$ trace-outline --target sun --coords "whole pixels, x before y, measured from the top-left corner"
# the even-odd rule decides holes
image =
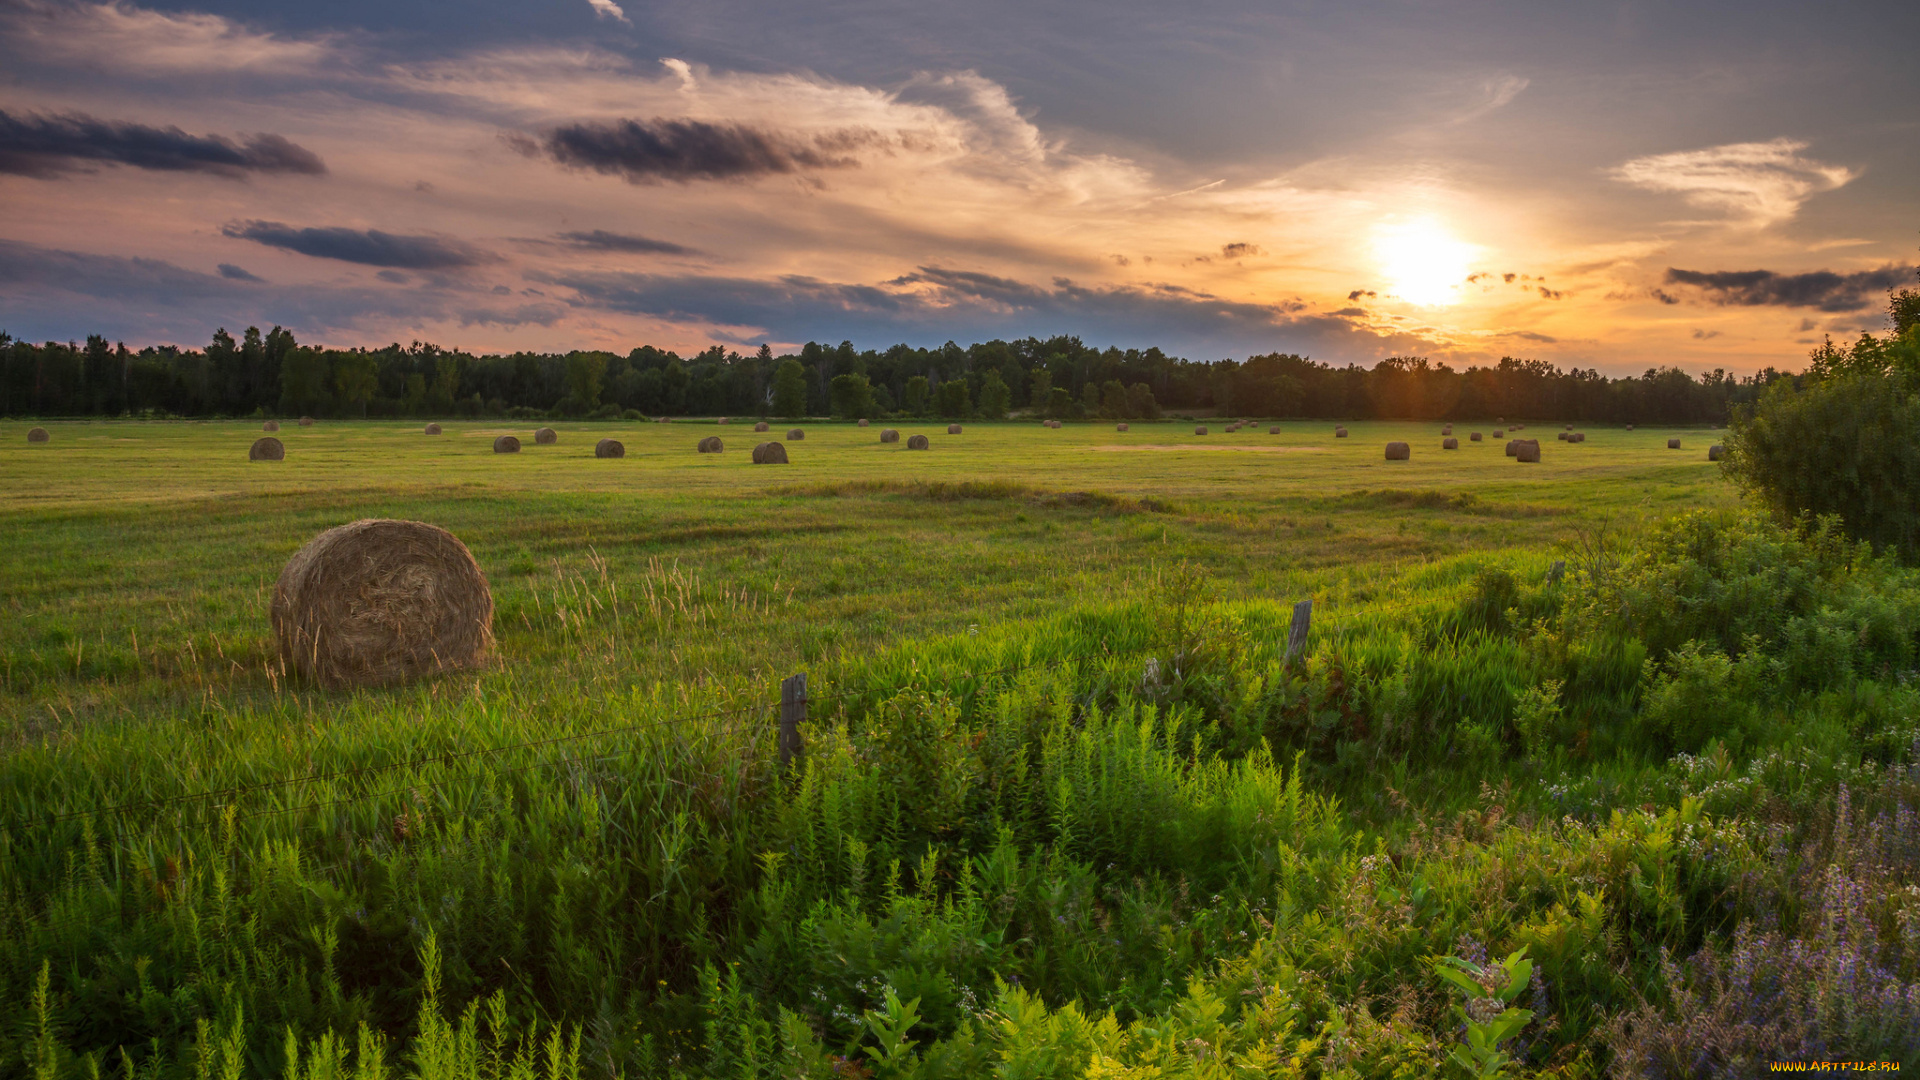
[[[1432,218],[1419,218],[1410,221],[1377,226],[1374,238],[1374,253],[1379,269],[1389,283],[1391,295],[1412,303],[1425,306],[1442,306],[1453,303],[1478,248],[1453,236],[1444,225]]]

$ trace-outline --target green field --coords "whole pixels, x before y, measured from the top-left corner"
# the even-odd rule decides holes
[[[1517,464],[1494,439],[1443,452],[1438,423],[1280,423],[1196,436],[1191,423],[945,426],[907,421],[899,445],[847,423],[809,423],[787,466],[751,466],[748,425],[557,422],[558,444],[534,446],[529,427],[326,422],[282,429],[286,461],[248,463],[257,423],[50,422],[47,445],[0,423],[0,827],[0,1076],[380,1075],[369,1062],[423,1077],[493,1077],[487,1045],[542,1076],[1242,1076],[1591,1075],[1698,1037],[1686,1017],[1745,1000],[1661,963],[1740,950],[1739,926],[1813,927],[1851,829],[1913,794],[1915,579],[1882,560],[1738,516],[1739,498],[1706,456],[1714,431],[1598,428],[1569,446],[1541,422],[1542,462]],[[367,516],[442,524],[467,543],[494,589],[498,654],[486,672],[393,689],[331,695],[290,679],[274,653],[266,601],[287,556],[322,529]],[[1520,948],[1538,967],[1511,1002],[1532,1016],[1469,1070],[1456,1006],[1475,996],[1437,976],[1436,956],[1464,956],[1484,988]],[[1825,1050],[1917,1054],[1898,1004],[1850,1013]],[[802,766],[780,771],[771,730],[779,679],[801,671],[813,696]],[[1868,921],[1886,935],[1920,935],[1920,905],[1880,878]],[[1304,659],[1283,655],[1293,602],[1313,598],[1315,628]],[[1912,986],[1920,938],[1873,960]],[[1776,1017],[1750,1047],[1812,1046]],[[1813,1013],[1864,988],[1818,985]],[[606,436],[624,441],[625,459],[592,456]],[[1410,442],[1412,461],[1384,461],[1387,440]],[[500,433],[522,437],[519,455],[490,452]],[[696,455],[696,439],[719,433],[725,453]]]

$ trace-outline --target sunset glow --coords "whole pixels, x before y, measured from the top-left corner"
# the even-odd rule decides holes
[[[1379,271],[1387,282],[1392,296],[1422,306],[1444,306],[1454,301],[1469,272],[1477,249],[1451,235],[1443,225],[1429,217],[1405,223],[1380,226],[1375,235],[1374,249]]]

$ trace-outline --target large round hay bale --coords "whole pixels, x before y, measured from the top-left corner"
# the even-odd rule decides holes
[[[270,614],[282,659],[307,678],[332,689],[389,684],[439,672],[478,667],[491,645],[492,600],[486,579],[466,547],[443,528],[414,521],[371,519],[331,528],[310,541],[290,558],[275,585]]]
[[[1509,457],[1513,457],[1517,456],[1517,448],[1521,440],[1514,439],[1507,442],[1505,446],[1505,455]]]
[[[1208,434],[1208,428],[1203,425],[1195,427],[1194,434],[1197,436],[1203,436]]]
[[[1515,457],[1519,462],[1530,463],[1538,463],[1541,459],[1541,450],[1538,440],[1520,440],[1517,444]]]
[[[1451,436],[1453,433],[1453,427],[1451,424],[1443,425],[1443,430],[1442,432],[1443,436]]]
[[[879,441],[884,444],[889,443],[898,443],[900,438],[898,430],[887,428],[881,431]]]
[[[802,429],[796,428],[788,431],[786,437],[787,441],[800,441],[805,439],[805,433]]]
[[[311,427],[314,423],[314,419],[310,416],[301,416],[297,422],[299,427]]]
[[[264,436],[254,441],[249,450],[248,461],[279,461],[285,458],[285,446],[279,439],[271,436]]]
[[[1386,444],[1385,455],[1385,460],[1410,460],[1410,445],[1405,442],[1394,441]]]
[[[276,421],[268,420],[261,427],[264,432],[272,433],[280,430],[280,426]]]
[[[724,452],[724,444],[719,436],[708,436],[699,440],[697,444],[697,452],[703,454]]]
[[[930,443],[928,437],[922,434],[915,434],[907,440],[907,448],[911,450],[925,450],[930,448]]]
[[[1505,437],[1505,432],[1501,429],[1496,429],[1491,432],[1491,437],[1497,440]]]
[[[1348,430],[1343,426],[1337,426],[1334,433],[1336,438],[1344,438],[1348,437]]]
[[[757,433],[764,433],[770,431],[770,426],[766,421],[761,421],[754,425],[753,431]]]
[[[860,418],[857,423],[857,426],[864,428],[870,426],[870,421],[866,418]]]
[[[623,443],[610,438],[602,438],[596,443],[594,453],[596,458],[623,458],[625,452]]]
[[[552,428],[543,427],[536,430],[534,440],[537,445],[548,445],[557,443],[557,434]]]
[[[521,445],[517,437],[510,435],[501,435],[494,440],[493,449],[496,454],[515,453],[520,451]]]
[[[1443,450],[1457,450],[1459,446],[1459,442],[1457,437],[1448,437],[1443,439],[1442,446]]]
[[[1125,432],[1129,430],[1129,424],[1122,422],[1124,423],[1118,423],[1115,430],[1118,432]]]
[[[752,463],[757,464],[788,464],[788,457],[783,442],[771,441],[758,444],[754,449],[752,455]]]
[[[36,426],[30,429],[27,434],[27,441],[30,443],[47,443],[50,439],[49,433],[45,428]]]
[[[962,434],[962,426],[958,424],[950,424],[947,429],[947,434],[954,435]]]
[[[1473,442],[1479,442],[1483,441],[1483,433],[1476,431],[1471,433],[1470,434],[1469,439]]]
[[[424,429],[424,434],[429,435],[438,435],[442,434],[442,427],[437,423],[428,423]]]
[[[1713,444],[1709,446],[1708,455],[1708,461],[1717,461],[1721,460],[1724,454],[1724,447],[1720,444]]]
[[[1667,442],[1667,447],[1670,449],[1681,449],[1681,440],[1678,438],[1670,438]]]

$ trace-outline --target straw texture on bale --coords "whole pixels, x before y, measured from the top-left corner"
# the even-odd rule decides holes
[[[1536,463],[1541,460],[1541,451],[1539,442],[1535,440],[1519,440],[1516,445],[1516,458],[1519,462]]]
[[[1116,425],[1115,431],[1120,432],[1125,432],[1129,430],[1129,425],[1126,423],[1120,423]]]
[[[1470,441],[1475,442],[1483,441],[1483,432],[1471,432],[1469,437]]]
[[[884,444],[889,443],[897,443],[900,437],[898,430],[887,428],[881,431],[879,441]]]
[[[492,645],[493,604],[486,579],[467,548],[445,529],[414,521],[368,519],[327,530],[301,548],[287,563],[275,585],[270,614],[282,659],[307,678],[332,689],[391,684],[439,672],[469,669],[481,664]]]
[[[757,433],[763,433],[770,430],[770,425],[764,421],[755,423],[753,430]]]
[[[623,458],[625,452],[623,443],[610,438],[602,438],[596,443],[594,452],[596,458]]]
[[[907,448],[913,450],[925,450],[930,448],[930,443],[928,437],[922,434],[915,434],[907,440]]]
[[[284,443],[272,436],[263,436],[255,441],[249,449],[248,460],[253,461],[276,461],[283,460],[285,455]]]
[[[539,445],[557,444],[557,433],[551,428],[543,427],[536,430],[534,437],[535,443]]]
[[[429,435],[438,435],[442,434],[442,429],[440,425],[436,423],[428,423],[424,429],[424,434]]]
[[[956,435],[961,434],[963,430],[961,425],[957,424],[950,424],[946,432],[951,435]]]
[[[1348,431],[1344,426],[1335,428],[1335,438],[1344,438],[1348,437]]]
[[[771,441],[759,444],[754,448],[751,461],[755,464],[784,464],[789,463],[787,454],[783,442]]]
[[[1208,429],[1205,425],[1197,426],[1194,431],[1194,435],[1208,435]]]
[[[1459,442],[1457,437],[1448,437],[1443,439],[1443,450],[1457,450],[1459,446]]]
[[[1720,444],[1713,444],[1709,446],[1708,455],[1708,461],[1717,461],[1721,460],[1724,454],[1724,447]]]
[[[1410,444],[1397,441],[1386,443],[1385,460],[1410,460]]]
[[[1667,447],[1670,449],[1681,449],[1681,440],[1678,438],[1670,438],[1667,442]]]
[[[30,443],[45,443],[49,441],[50,436],[47,430],[41,427],[36,426],[28,431],[26,440]]]
[[[724,444],[719,436],[708,436],[699,440],[697,444],[697,452],[703,454],[724,452]]]
[[[314,423],[314,419],[309,416],[303,416],[298,419],[298,426],[303,427],[311,427]]]
[[[280,429],[279,425],[276,421],[268,420],[262,426],[262,430],[269,433],[276,432]]]
[[[493,447],[495,453],[518,453],[521,447],[517,437],[510,435],[501,435],[494,440]]]
[[[805,434],[802,429],[796,428],[788,431],[786,437],[787,441],[799,441],[804,440]]]

